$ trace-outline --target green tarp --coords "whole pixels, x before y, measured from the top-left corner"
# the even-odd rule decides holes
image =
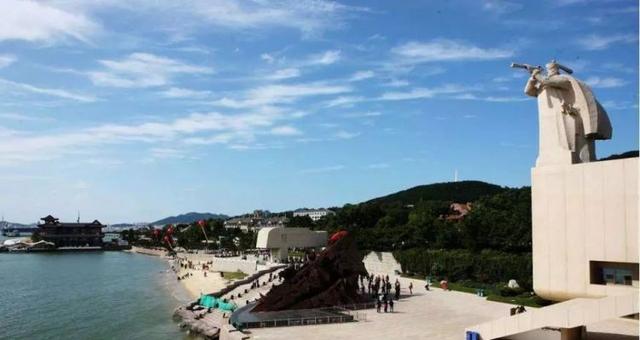
[[[218,309],[222,311],[233,311],[236,309],[236,305],[232,302],[225,303],[221,301],[219,301],[218,304]]]
[[[231,302],[225,302],[213,296],[207,295],[203,295],[199,300],[198,304],[204,307],[209,308],[217,308],[222,311],[235,311],[236,307],[235,303]]]

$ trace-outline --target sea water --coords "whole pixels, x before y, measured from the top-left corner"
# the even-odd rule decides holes
[[[0,253],[0,339],[182,339],[186,337],[172,319],[173,310],[180,304],[188,301],[188,296],[170,271],[166,260],[156,257],[124,252],[79,252],[75,253]]]

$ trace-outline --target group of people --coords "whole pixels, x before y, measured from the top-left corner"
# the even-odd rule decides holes
[[[396,300],[400,299],[401,285],[397,277],[393,286],[388,275],[384,276],[380,275],[377,276],[371,275],[368,276],[359,276],[361,294],[368,294],[372,297],[377,297],[380,295],[389,296],[393,293]],[[412,284],[410,284],[410,292],[412,295]],[[392,287],[394,291],[392,293]]]
[[[380,275],[375,276],[371,274],[371,275],[359,277],[359,287],[362,295],[367,294],[376,299],[376,308],[378,312],[384,311],[385,313],[394,311],[394,300],[399,300],[401,293],[401,286],[400,281],[396,278],[395,282],[392,284],[388,275],[384,276]],[[409,289],[411,295],[412,293],[413,285],[410,282]]]

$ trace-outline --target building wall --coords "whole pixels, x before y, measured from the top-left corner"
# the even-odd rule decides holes
[[[327,231],[313,231],[306,228],[267,227],[259,230],[256,243],[256,248],[265,249],[270,249],[272,261],[281,261],[287,258],[288,253],[288,249],[295,248],[320,248],[326,246],[327,242]]]
[[[637,270],[638,258],[638,158],[616,160],[567,165],[560,165],[536,167],[532,169],[532,207],[533,277],[534,289],[538,295],[551,300],[562,300],[578,297],[595,297],[623,294],[636,291],[638,282],[634,282],[635,286],[592,284],[591,261],[602,261],[631,264],[635,264]]]
[[[301,248],[322,247],[326,246],[327,240],[327,231],[313,231],[305,228],[268,227],[259,230],[256,245],[257,248],[267,248],[271,249],[276,248],[282,248],[287,247],[292,248],[296,247]]]

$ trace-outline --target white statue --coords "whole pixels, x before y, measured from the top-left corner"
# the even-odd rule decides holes
[[[539,114],[539,153],[536,165],[571,164],[595,161],[595,140],[610,139],[612,134],[611,124],[605,110],[595,98],[589,86],[569,75],[573,72],[568,68],[552,61],[546,65],[547,72],[546,76],[542,76],[542,68],[523,64],[512,64],[512,67],[526,68],[531,74],[525,88],[525,93],[530,96],[537,97]],[[561,69],[569,74],[560,74]]]

